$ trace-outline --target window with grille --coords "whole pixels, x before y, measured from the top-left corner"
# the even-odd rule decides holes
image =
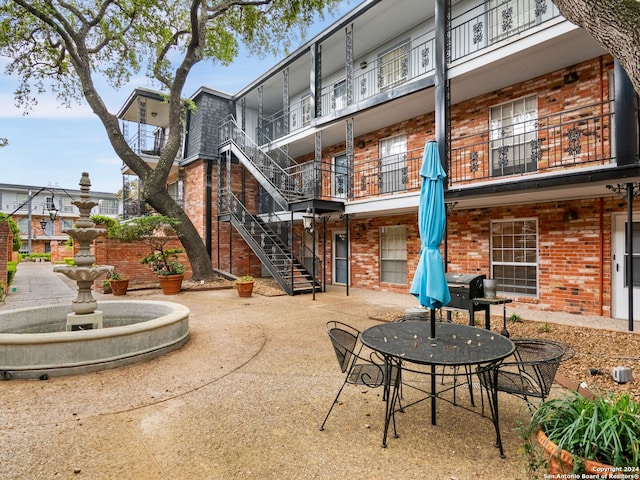
[[[495,106],[490,108],[490,138],[491,160],[491,174],[495,177],[536,171],[540,147],[537,141],[537,99],[535,95],[525,98]]]
[[[29,223],[29,219],[27,218],[19,218],[17,221],[17,225],[20,231],[21,235],[27,235],[28,233]]]
[[[118,200],[114,199],[113,200],[107,199],[100,199],[99,202],[99,213],[102,215],[118,215],[118,210],[119,204]]]
[[[380,193],[391,193],[405,190],[407,182],[407,144],[406,135],[402,134],[397,136],[388,138],[381,140],[379,145],[380,151],[380,174],[379,178],[380,182]]]
[[[380,229],[380,261],[381,281],[388,283],[407,284],[407,251],[406,226],[387,226]]]
[[[537,1],[529,0],[490,0],[489,20],[490,38],[490,42],[496,42],[513,35],[530,27],[540,21],[539,16],[543,11]]]
[[[378,85],[381,92],[400,84],[404,83],[407,79],[409,66],[409,44],[404,44],[382,55],[378,59]]]
[[[537,294],[537,277],[538,269],[537,242],[538,238],[537,225],[537,220],[532,219],[516,220],[494,221],[491,224],[491,254],[492,276],[497,282],[498,288],[501,292],[533,296]]]
[[[310,125],[311,121],[311,96],[305,96],[302,100],[302,126],[306,126]]]
[[[335,83],[333,89],[332,107],[332,111],[340,110],[347,106],[346,99],[347,101],[347,89],[346,80],[342,80],[342,81]]]

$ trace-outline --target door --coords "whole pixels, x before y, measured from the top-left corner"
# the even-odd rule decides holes
[[[348,281],[348,245],[346,232],[334,232],[333,253],[333,284],[339,284],[346,285]]]
[[[627,215],[615,215],[614,224],[612,254],[612,317],[622,319],[628,319],[628,307],[629,303],[628,296],[628,283],[626,277],[626,267],[627,255],[625,245],[627,222]],[[633,304],[634,320],[640,320],[640,216],[634,217],[633,224],[633,281],[634,295]]]
[[[346,154],[344,154],[333,157],[332,174],[332,197],[338,199],[345,199],[347,196],[347,158]]]

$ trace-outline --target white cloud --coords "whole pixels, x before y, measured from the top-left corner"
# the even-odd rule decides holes
[[[31,118],[66,119],[73,119],[86,118],[94,116],[93,112],[86,104],[82,105],[73,105],[70,109],[58,104],[55,98],[49,97],[38,97],[38,103],[33,108],[27,111],[27,116]],[[0,111],[0,117],[7,118],[21,117],[25,116],[25,110],[16,107],[14,97],[10,94],[2,93],[0,96],[0,103],[3,107]]]

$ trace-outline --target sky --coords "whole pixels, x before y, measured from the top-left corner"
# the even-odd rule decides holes
[[[115,193],[122,188],[121,161],[114,152],[108,140],[104,127],[86,104],[76,105],[69,109],[59,105],[51,94],[38,97],[38,105],[27,114],[15,106],[13,94],[18,85],[17,79],[9,77],[3,72],[8,61],[0,57],[0,137],[7,138],[10,145],[0,149],[0,183],[35,186],[49,186],[67,189],[78,189],[82,172],[89,172],[92,191]],[[232,65],[226,67],[205,62],[197,64],[190,74],[183,93],[185,97],[191,96],[201,85],[228,93],[235,94],[282,59],[284,55],[277,57],[257,58],[242,50]],[[132,91],[138,87],[159,89],[146,78],[137,77],[119,90],[104,89],[103,100],[112,113],[117,113]],[[359,0],[342,1],[334,16],[327,15],[323,22],[316,22],[307,33],[308,40],[352,9]]]

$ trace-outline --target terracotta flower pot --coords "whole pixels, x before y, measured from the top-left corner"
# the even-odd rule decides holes
[[[173,275],[159,275],[158,278],[164,295],[173,295],[178,293],[181,291],[181,287],[184,276],[184,274],[177,274]]]
[[[251,297],[254,285],[254,281],[238,281],[238,279],[235,283],[235,287],[240,297]]]
[[[568,451],[562,450],[558,455],[558,446],[548,438],[544,432],[541,430],[536,433],[536,439],[545,451],[545,457],[549,460],[548,473],[556,475],[561,474],[566,474],[571,473],[574,465],[572,456]],[[601,478],[605,478],[608,474],[615,473],[613,467],[609,465],[590,460],[582,460],[585,469],[584,473],[593,474],[598,474]]]
[[[127,279],[118,279],[120,280],[111,279],[109,282],[113,295],[125,295],[127,292],[129,280]]]

